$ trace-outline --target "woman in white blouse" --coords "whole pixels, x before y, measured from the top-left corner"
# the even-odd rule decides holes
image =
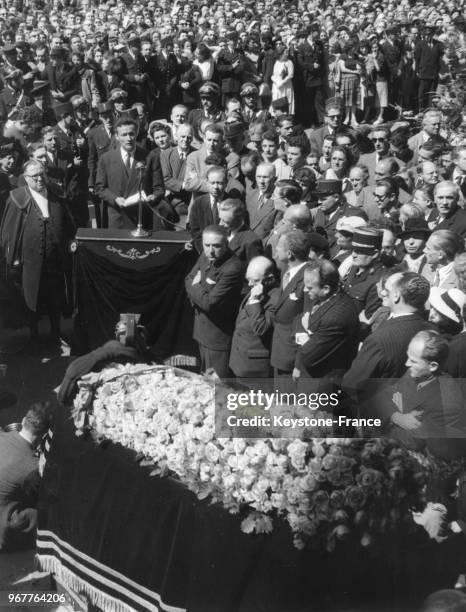
[[[200,43],[196,48],[194,52],[195,59],[193,63],[195,65],[199,68],[202,78],[202,82],[211,81],[213,77],[215,67],[215,63],[210,50],[204,43]]]
[[[284,97],[288,98],[289,108],[289,114],[294,114],[295,105],[293,84],[292,80],[294,75],[294,67],[293,63],[289,58],[289,53],[288,48],[281,42],[276,45],[277,57],[274,64],[272,78],[272,101]]]

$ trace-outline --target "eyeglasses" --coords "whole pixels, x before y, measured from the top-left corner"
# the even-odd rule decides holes
[[[41,178],[43,179],[44,178],[44,174],[42,173],[38,174],[32,175],[25,175],[26,178],[28,178],[32,179],[36,181]]]
[[[384,137],[380,137],[382,138],[372,138],[371,140],[374,142],[385,142],[387,139]]]
[[[378,200],[383,200],[388,197],[388,194],[381,195],[374,193],[373,194],[374,198]]]

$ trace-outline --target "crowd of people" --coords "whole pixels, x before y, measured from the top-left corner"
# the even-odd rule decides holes
[[[143,226],[149,230],[189,231],[200,259],[185,283],[193,308],[202,372],[212,367],[220,377],[272,378],[284,388],[344,383],[361,394],[368,378],[402,378],[411,340],[419,331],[437,329],[438,339],[423,337],[422,360],[438,342],[436,380],[446,372],[462,377],[465,238],[466,147],[464,114],[465,20],[455,5],[395,3],[358,7],[357,3],[310,2],[305,6],[272,2],[195,5],[149,1],[146,6],[111,2],[97,5],[85,0],[75,5],[53,1],[52,6],[22,5],[0,8],[3,89],[0,94],[0,215],[2,325],[28,320],[32,347],[39,342],[38,321],[43,314],[49,315],[51,343],[60,343],[60,317],[71,310],[72,258],[68,245],[79,227],[133,229],[138,222],[138,202],[143,199]]]
[[[446,459],[464,452],[455,442],[466,430],[464,403],[466,368],[466,211],[465,20],[460,6],[451,1],[361,3],[332,0],[187,3],[156,0],[140,3],[53,0],[50,4],[38,1],[0,5],[1,72],[0,113],[0,327],[28,322],[33,350],[39,343],[38,323],[43,314],[50,317],[50,343],[60,343],[60,318],[71,309],[72,257],[68,246],[79,227],[133,229],[138,223],[138,201],[143,199],[143,226],[149,230],[189,231],[199,259],[184,283],[194,313],[194,338],[199,347],[200,369],[252,387],[321,393],[344,387],[352,413],[381,417],[384,432],[416,451],[424,448]]]

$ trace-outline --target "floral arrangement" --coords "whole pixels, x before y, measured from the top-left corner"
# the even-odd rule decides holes
[[[108,439],[135,450],[147,465],[154,466],[151,474],[163,476],[173,474],[201,499],[208,498],[232,513],[246,512],[241,527],[245,533],[267,533],[272,531],[274,517],[282,517],[290,526],[296,547],[301,548],[307,544],[333,552],[339,540],[356,537],[362,546],[368,546],[379,536],[404,524],[415,530],[410,508],[419,505],[430,467],[391,441],[382,439],[353,439],[322,437],[314,429],[308,439],[279,439],[215,438],[215,413],[213,380],[169,367],[126,364],[110,366],[99,373],[92,373],[81,379],[73,413],[78,435],[89,429],[100,439]]]

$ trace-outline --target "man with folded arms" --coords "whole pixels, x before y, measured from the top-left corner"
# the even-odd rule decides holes
[[[231,374],[229,367],[230,348],[237,314],[239,309],[243,279],[243,267],[237,256],[228,247],[228,231],[219,225],[208,225],[202,233],[202,243],[203,251],[194,267],[185,280],[186,291],[195,311],[193,337],[198,342],[201,362],[201,372],[212,368],[220,378],[228,378]]]

